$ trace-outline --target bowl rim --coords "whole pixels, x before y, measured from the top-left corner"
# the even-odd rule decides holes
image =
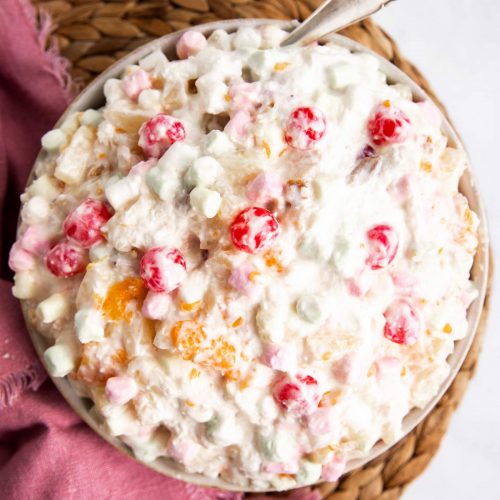
[[[489,264],[489,247],[488,228],[485,210],[471,166],[470,158],[457,133],[444,114],[438,110],[443,119],[442,131],[448,138],[450,144],[465,151],[468,159],[468,166],[460,181],[460,189],[479,218],[479,242],[471,272],[478,290],[478,295],[467,311],[468,323],[467,335],[462,339],[455,342],[454,350],[448,357],[449,373],[436,394],[422,409],[413,408],[403,419],[403,433],[396,442],[388,444],[377,442],[365,457],[349,461],[344,474],[364,465],[378,457],[405,438],[433,409],[449,387],[459,371],[471,346],[480,321],[487,289]],[[66,401],[72,408],[93,430],[114,447],[144,465],[164,475],[205,487],[224,489],[230,491],[241,491],[242,487],[218,478],[212,478],[196,473],[189,473],[176,467],[168,458],[160,458],[150,462],[140,460],[124,442],[106,432],[99,415],[91,410],[90,399],[79,396],[67,377],[57,378],[49,374],[42,352],[51,344],[39,333],[29,319],[29,309],[26,301],[22,300],[21,305],[28,332],[37,354],[53,382]],[[290,30],[297,25],[297,21],[286,21],[270,19],[232,19],[208,23],[186,28],[153,40],[133,51],[110,66],[86,87],[70,104],[54,126],[58,127],[72,114],[93,107],[99,98],[103,101],[103,87],[106,80],[119,76],[127,65],[133,64],[156,49],[173,53],[175,42],[184,32],[194,30],[207,34],[219,29],[232,32],[242,27],[254,27],[266,25],[275,25],[285,30]],[[367,53],[377,58],[381,69],[388,77],[391,83],[404,83],[410,87],[414,99],[433,101],[423,89],[401,70],[383,57],[359,43],[342,35],[333,33],[321,38],[321,42],[333,42],[353,52]],[[39,152],[25,186],[31,185],[36,167],[43,157],[43,151]],[[255,493],[277,491],[272,489],[249,488],[244,491]],[[309,485],[321,483],[318,481]]]

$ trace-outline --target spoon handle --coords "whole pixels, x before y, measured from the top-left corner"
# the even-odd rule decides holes
[[[328,0],[316,10],[309,17],[290,33],[290,35],[281,43],[281,47],[299,43],[304,45],[318,39],[327,34],[338,30],[365,18],[381,9],[386,4],[394,0]]]

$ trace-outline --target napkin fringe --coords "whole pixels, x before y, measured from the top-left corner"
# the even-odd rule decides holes
[[[1,379],[0,380],[0,409],[11,406],[15,401],[24,391],[29,390],[36,391],[44,381],[46,377],[46,372],[41,364],[38,360],[27,366],[27,368],[20,372],[15,373],[11,373]]]
[[[45,59],[44,69],[56,79],[63,91],[64,97],[68,103],[74,98],[73,85],[72,79],[69,72],[71,64],[67,59],[60,55],[59,50],[55,41],[51,41],[50,36],[54,30],[54,26],[51,18],[49,14],[41,9],[37,12],[29,0],[16,0],[28,21],[33,27],[36,34],[36,40]]]

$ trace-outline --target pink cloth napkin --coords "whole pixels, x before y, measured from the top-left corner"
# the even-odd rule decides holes
[[[11,296],[12,274],[7,267],[8,250],[14,240],[19,204],[19,198],[39,147],[41,135],[51,128],[70,100],[64,68],[65,63],[54,51],[44,52],[44,40],[49,29],[49,20],[45,19],[41,26],[36,26],[31,6],[23,0],[0,0],[0,164],[0,379],[0,497],[13,500],[46,499],[111,500],[115,499],[238,500],[243,495],[198,487],[160,475],[114,449],[86,426],[64,401],[48,378],[32,347],[25,329],[18,302]],[[305,488],[290,493],[289,499],[317,500],[320,495]]]

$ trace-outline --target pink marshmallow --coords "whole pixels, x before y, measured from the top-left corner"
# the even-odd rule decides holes
[[[239,110],[234,115],[226,125],[224,131],[231,139],[237,141],[247,138],[249,125],[252,121],[251,117],[247,111]]]
[[[194,459],[198,451],[198,446],[194,442],[189,439],[185,438],[178,437],[171,440],[167,448],[167,454],[172,458],[182,463],[189,462]]]
[[[171,299],[170,295],[167,293],[162,293],[154,292],[150,290],[147,295],[143,303],[141,311],[144,317],[151,319],[158,320],[165,319]]]
[[[21,237],[20,241],[21,245],[25,250],[34,254],[41,255],[45,255],[48,251],[50,249],[51,243],[46,234],[44,230],[41,226],[28,226],[25,232]]]
[[[150,77],[148,73],[142,69],[138,69],[125,76],[122,80],[122,88],[126,95],[132,100],[136,100],[141,92],[152,87],[152,82]]]
[[[338,456],[334,456],[330,462],[323,465],[321,478],[325,481],[329,482],[333,482],[337,481],[344,472],[346,467],[346,460],[343,458]]]
[[[284,463],[272,462],[264,464],[263,468],[264,472],[272,473],[277,474],[295,474],[299,471],[299,466],[297,461],[292,461],[289,463]]]
[[[250,295],[256,289],[256,285],[250,280],[249,276],[253,269],[251,265],[247,263],[243,263],[240,267],[234,267],[228,280],[229,285],[241,293],[246,295]]]
[[[406,296],[411,292],[418,283],[418,279],[413,275],[407,272],[403,271],[392,271],[391,276],[394,284],[398,289],[399,291],[404,292]]]
[[[332,372],[336,379],[342,384],[346,384],[350,382],[352,378],[354,363],[354,357],[352,354],[348,353],[332,364]]]
[[[276,344],[264,344],[264,351],[262,357],[262,363],[276,370],[287,372],[295,371],[296,366],[296,357],[297,355],[295,345],[284,344],[280,345]]]
[[[376,373],[376,377],[379,382],[383,380],[384,378],[389,377],[399,376],[401,369],[401,362],[399,358],[393,357],[383,357],[375,360]]]
[[[258,97],[258,83],[240,83],[242,84],[235,85],[230,88],[229,93],[231,100],[231,108],[235,110],[242,110],[250,113],[255,110],[256,106],[259,104]]]
[[[346,280],[347,289],[350,294],[355,297],[362,297],[366,295],[369,291],[372,285],[374,280],[374,276],[370,269],[366,268],[357,275],[350,279]]]
[[[157,161],[156,159],[152,158],[151,159],[144,161],[142,161],[138,163],[131,167],[129,174],[138,175],[140,175],[146,172],[151,168],[156,165]]]
[[[283,193],[283,183],[281,178],[278,174],[271,172],[262,172],[255,177],[247,186],[246,193],[248,199],[253,203],[264,203],[270,200],[278,198]]]
[[[307,426],[309,431],[312,435],[319,436],[331,433],[333,429],[333,414],[331,408],[319,408],[313,413],[307,417]]]
[[[136,382],[131,377],[125,376],[118,376],[107,379],[105,387],[105,392],[108,399],[113,405],[124,405],[133,398],[137,394],[138,390]]]
[[[8,265],[12,271],[16,272],[23,271],[31,269],[35,266],[35,260],[32,254],[30,253],[22,247],[20,242],[16,242],[11,248],[9,255]]]
[[[177,56],[181,59],[185,59],[196,54],[200,51],[207,45],[207,41],[204,35],[197,31],[187,31],[181,36],[176,45]]]

